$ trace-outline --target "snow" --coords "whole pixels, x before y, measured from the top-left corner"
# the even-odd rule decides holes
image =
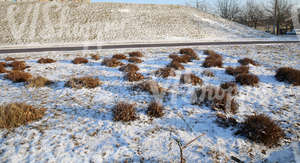
[[[25,102],[34,106],[47,108],[47,115],[41,120],[12,130],[0,129],[0,162],[105,162],[122,161],[129,159],[135,162],[142,160],[148,162],[167,161],[180,162],[180,154],[175,138],[184,145],[196,137],[201,136],[184,150],[183,154],[187,162],[233,162],[231,158],[233,156],[245,162],[261,162],[266,159],[270,162],[283,161],[288,160],[296,163],[299,154],[300,130],[300,88],[276,81],[274,75],[277,68],[281,66],[288,66],[300,69],[300,44],[280,45],[269,45],[224,46],[193,47],[201,59],[184,65],[186,69],[182,71],[176,71],[177,76],[166,79],[153,76],[154,71],[165,66],[171,61],[167,56],[174,52],[178,52],[179,48],[157,48],[89,51],[77,52],[53,52],[1,55],[0,59],[10,56],[24,60],[32,68],[25,70],[36,76],[40,75],[54,81],[54,85],[42,88],[28,88],[21,83],[17,84],[4,79],[4,74],[0,74],[0,104],[12,102]],[[241,123],[246,116],[256,113],[263,113],[277,121],[288,136],[281,143],[281,147],[268,148],[260,144],[256,144],[242,137],[234,135],[235,128],[222,128],[215,123],[217,112],[205,106],[191,105],[191,96],[195,86],[179,84],[180,73],[192,72],[203,79],[205,85],[213,85],[217,86],[222,82],[235,80],[232,76],[226,75],[224,68],[209,68],[216,76],[212,78],[201,75],[206,69],[200,66],[206,57],[201,50],[208,49],[217,50],[224,58],[224,67],[231,66],[238,66],[237,60],[244,57],[252,58],[263,65],[256,67],[250,65],[250,72],[259,76],[260,80],[258,87],[238,86],[239,94],[236,99],[240,106],[238,113],[234,117]],[[146,108],[152,97],[148,93],[131,90],[134,83],[127,82],[123,78],[124,74],[116,68],[109,68],[101,65],[102,59],[117,53],[126,53],[140,49],[145,55],[143,63],[138,64],[140,71],[144,76],[149,77],[158,82],[171,93],[168,99],[162,100],[165,108],[165,113],[164,117],[156,119],[149,118],[146,113]],[[131,123],[113,122],[112,117],[112,108],[119,101],[125,101],[135,104],[139,119]],[[94,89],[73,89],[64,87],[64,83],[71,77],[91,76],[98,77],[104,84]],[[90,60],[87,65],[75,65],[70,62],[77,56],[86,57]],[[42,57],[48,57],[59,60],[55,63],[42,65],[35,62]],[[98,61],[92,60],[89,55],[93,53],[99,53],[102,58]]]

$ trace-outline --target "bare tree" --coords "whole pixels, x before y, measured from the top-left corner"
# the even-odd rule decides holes
[[[200,10],[200,11],[207,12],[208,12],[208,6],[206,0],[189,0],[185,3],[189,6],[191,6],[196,8]]]
[[[242,15],[247,23],[248,26],[254,26],[255,30],[256,29],[258,22],[264,19],[264,14],[263,10],[259,4],[254,0],[247,0],[247,1],[244,7]]]
[[[232,20],[236,20],[238,16],[238,15],[240,12],[239,1],[237,0],[218,0],[217,3],[217,10],[220,16],[226,19]]]

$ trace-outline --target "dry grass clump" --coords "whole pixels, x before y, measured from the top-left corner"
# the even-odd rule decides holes
[[[115,58],[104,58],[103,62],[102,60],[102,65],[104,65],[108,67],[114,67],[123,66],[124,64],[117,59]]]
[[[174,54],[171,56],[168,57],[172,57],[172,60],[180,63],[187,63],[192,61],[191,57],[189,55],[185,55],[179,56],[175,54]]]
[[[0,64],[0,73],[6,73],[8,71],[6,70],[4,65]]]
[[[144,81],[134,86],[133,89],[140,89],[140,90],[148,92],[153,95],[156,94],[160,94],[164,93],[165,89],[164,91],[164,87],[163,89],[156,81],[148,80],[149,81]]]
[[[8,65],[11,66],[13,70],[17,70],[21,71],[27,69],[25,68],[29,68],[25,65],[27,64],[23,61],[14,61]]]
[[[209,77],[215,77],[214,73],[208,70],[204,70],[202,73],[202,75]]]
[[[176,74],[173,68],[167,67],[166,68],[162,68],[158,69],[155,73],[155,75],[161,77],[166,78],[170,76],[176,76]]]
[[[9,104],[0,106],[0,128],[8,128],[6,129],[14,128],[18,127],[22,125],[25,125],[30,122],[39,120],[44,116],[46,109],[42,108],[43,109],[39,109],[29,105],[27,105],[23,103],[13,103]]]
[[[134,64],[127,64],[127,65],[120,67],[119,70],[125,72],[137,72],[139,69],[139,67]]]
[[[257,76],[253,74],[249,74],[243,73],[238,75],[237,75],[235,79],[236,81],[237,82],[241,84],[242,85],[246,85],[255,86],[259,83],[259,79],[258,76]]]
[[[113,109],[113,120],[116,121],[121,121],[126,122],[133,121],[137,119],[136,110],[133,104],[129,104],[124,102],[119,102]]]
[[[225,91],[221,88],[216,87],[212,86],[207,86],[195,90],[193,97],[192,103],[194,104],[201,105],[205,104],[211,107],[215,110],[221,110],[225,112],[230,112],[234,114],[237,112],[239,106],[233,97],[229,93]]]
[[[189,48],[182,48],[184,49],[180,49],[180,54],[184,54],[185,56],[189,56],[190,58],[190,59],[194,60],[198,60],[199,58],[195,51],[193,49]]]
[[[226,83],[222,83],[220,86],[222,89],[229,93],[231,93],[231,95],[237,95],[238,93],[238,88],[236,83],[234,82],[224,82]]]
[[[204,84],[203,83],[202,79],[201,79],[195,75],[191,73],[189,74],[182,74],[180,78],[180,83],[185,84],[200,85]]]
[[[280,127],[280,126],[276,124],[276,122],[271,119],[267,116],[266,116],[262,114],[258,115],[252,115],[247,117],[245,121],[241,124],[241,128],[237,132],[236,134],[240,134],[257,143],[262,143],[266,146],[271,147],[277,145],[282,138],[284,138],[285,135],[283,131]]]
[[[260,65],[255,61],[249,58],[243,58],[245,59],[241,59],[237,61],[242,65],[246,65],[251,64],[255,66],[256,66]]]
[[[42,58],[37,61],[37,62],[41,64],[53,63],[57,61],[54,60],[49,58]]]
[[[275,77],[278,81],[283,82],[283,81],[294,85],[297,86],[299,86],[300,84],[300,70],[295,69],[288,67],[282,67],[278,69],[276,73]]]
[[[141,52],[137,51],[135,52],[130,52],[129,55],[131,57],[143,57],[143,54]]]
[[[164,109],[163,105],[157,102],[154,101],[150,103],[147,109],[147,115],[151,117],[159,118],[163,116],[164,114]]]
[[[173,68],[177,70],[184,70],[185,69],[183,65],[180,63],[176,61],[172,61],[171,63],[166,66],[172,68]]]
[[[20,71],[10,71],[9,73],[5,75],[5,78],[10,80],[14,82],[28,82],[32,77],[33,76],[29,73]]]
[[[5,61],[15,61],[16,59],[11,57],[7,57],[6,56]]]
[[[88,60],[86,58],[78,57],[76,58],[71,62],[74,64],[84,64],[88,63]]]
[[[98,54],[92,54],[91,57],[92,59],[97,61],[98,59],[99,61],[100,57]]]
[[[128,62],[135,63],[141,63],[144,61],[136,57],[130,57],[128,60]]]
[[[117,60],[127,59],[127,56],[123,54],[115,54],[115,56],[114,54],[112,58],[119,59]]]
[[[227,67],[225,71],[227,74],[235,76],[242,73],[249,73],[249,67],[247,66],[240,66],[235,68],[229,67]]]
[[[223,63],[222,59],[223,59],[221,55],[217,54],[212,54],[207,57],[206,58],[203,64],[203,67],[222,67]]]
[[[219,126],[220,124],[220,126],[225,128],[237,126],[236,125],[239,123],[236,121],[237,120],[231,117],[228,117],[224,114],[219,113],[215,116],[217,116],[216,121]]]
[[[143,80],[144,78],[144,77],[141,73],[133,72],[129,72],[125,75],[125,79],[131,82]]]
[[[215,51],[211,50],[205,50],[202,52],[206,55],[216,55],[217,53]]]
[[[86,77],[83,77],[79,78],[73,78],[69,80],[69,81],[65,83],[65,86],[73,88],[81,89],[82,88],[94,88],[102,84],[100,80],[98,78]]]
[[[4,67],[9,66],[4,62],[0,62],[0,66],[2,66]]]
[[[46,86],[51,84],[54,83],[46,78],[39,76],[34,78],[33,78],[28,81],[28,87],[35,87],[37,88]]]

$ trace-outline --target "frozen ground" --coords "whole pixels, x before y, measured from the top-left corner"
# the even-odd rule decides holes
[[[32,105],[48,108],[46,116],[40,121],[9,131],[0,129],[0,162],[103,162],[122,161],[129,159],[135,162],[142,160],[150,162],[162,161],[173,162],[180,162],[180,156],[178,147],[174,139],[178,139],[184,145],[196,137],[201,136],[183,151],[186,162],[233,162],[232,156],[246,162],[261,162],[265,160],[269,162],[296,162],[297,156],[299,162],[300,122],[300,88],[276,81],[274,77],[276,69],[281,66],[288,66],[300,69],[300,47],[298,43],[287,45],[261,45],[241,46],[205,47],[219,52],[223,55],[225,66],[238,66],[237,60],[246,56],[254,59],[263,65],[257,67],[251,66],[250,71],[260,77],[259,87],[239,86],[239,95],[235,98],[240,105],[239,111],[234,117],[240,122],[244,120],[245,116],[257,113],[263,113],[277,121],[284,130],[287,136],[281,143],[281,147],[269,149],[260,144],[255,144],[240,136],[234,136],[235,129],[219,127],[215,122],[217,113],[208,107],[201,107],[190,104],[191,93],[194,88],[190,85],[179,85],[180,74],[186,72],[192,72],[203,79],[205,85],[218,85],[223,82],[234,80],[232,76],[226,75],[224,68],[208,68],[216,74],[213,78],[206,77],[201,74],[205,69],[201,65],[206,56],[202,54],[203,47],[193,47],[201,59],[184,65],[187,70],[181,71],[176,71],[177,76],[166,79],[158,78],[153,75],[153,71],[164,66],[170,62],[168,55],[173,52],[178,52],[179,48],[166,48],[140,49],[145,55],[144,62],[138,65],[142,74],[159,82],[164,88],[168,88],[172,95],[170,99],[164,101],[165,111],[165,116],[158,119],[150,119],[145,112],[147,105],[151,100],[151,96],[144,92],[137,92],[132,90],[133,83],[128,82],[123,79],[123,73],[116,68],[102,67],[101,62],[104,57],[119,53],[125,53],[139,49],[108,50],[65,53],[61,52],[1,55],[0,59],[10,56],[24,60],[32,67],[26,70],[35,76],[40,75],[56,82],[53,86],[36,89],[26,87],[22,84],[16,84],[4,79],[1,73],[0,78],[0,103],[19,102],[25,102]],[[130,123],[112,122],[112,107],[119,101],[135,102],[138,113],[139,119]],[[69,78],[87,75],[97,77],[105,84],[94,89],[73,89],[62,87]],[[90,62],[85,65],[75,65],[70,62],[77,56],[88,57]],[[35,62],[42,57],[48,57],[59,60],[55,63],[44,65]],[[101,57],[100,61],[94,61],[88,56],[93,53],[99,53]]]

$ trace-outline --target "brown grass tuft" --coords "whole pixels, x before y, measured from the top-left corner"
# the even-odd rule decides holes
[[[55,60],[48,58],[42,58],[40,59],[36,62],[43,64],[52,63],[57,62]]]
[[[283,131],[280,127],[280,126],[276,124],[276,122],[271,119],[267,116],[266,116],[262,114],[258,115],[252,115],[247,117],[245,121],[241,124],[241,128],[237,132],[236,134],[240,134],[257,143],[262,143],[267,146],[270,147],[277,145],[281,139],[285,137],[285,135]]]
[[[205,50],[202,52],[206,55],[216,55],[217,53],[215,51],[211,50]]]
[[[161,77],[166,78],[170,76],[176,76],[176,74],[173,68],[167,67],[166,68],[162,68],[158,69],[155,73],[155,75]]]
[[[88,63],[88,60],[86,58],[78,57],[76,58],[71,62],[74,64],[84,64]]]
[[[141,73],[133,72],[129,72],[125,75],[125,79],[131,82],[142,80],[144,79],[144,77]]]
[[[220,86],[223,90],[231,94],[232,95],[237,95],[238,93],[238,88],[236,83],[234,82],[224,82],[226,83],[222,83]]]
[[[133,104],[129,104],[124,102],[119,102],[113,109],[113,120],[116,121],[121,121],[126,122],[133,121],[137,119],[136,110]]]
[[[117,60],[127,59],[127,56],[123,54],[115,54],[115,56],[114,54],[112,58],[119,59]]]
[[[136,57],[130,57],[128,60],[128,62],[135,63],[141,63],[144,61]]]
[[[73,88],[81,89],[82,88],[95,88],[100,85],[102,84],[100,80],[98,78],[86,77],[83,77],[79,78],[73,78],[67,82],[66,81],[65,86]]]
[[[7,128],[7,129],[19,127],[19,126],[28,124],[30,122],[39,120],[44,116],[46,109],[42,108],[43,109],[39,109],[29,105],[23,104],[25,103],[13,103],[9,104],[0,106],[0,128]]]
[[[259,79],[256,75],[252,74],[248,74],[245,73],[241,74],[240,74],[236,76],[235,80],[242,85],[246,85],[255,86],[259,83]]]
[[[191,57],[188,55],[181,55],[183,56],[174,55],[173,57],[172,55],[172,60],[180,63],[187,63],[192,61]]]
[[[6,56],[5,61],[15,61],[16,59],[11,57],[7,57]]]
[[[119,70],[125,72],[137,72],[139,69],[139,67],[134,64],[127,64],[127,65],[120,67]]]
[[[180,63],[176,61],[172,61],[171,63],[166,66],[172,68],[173,68],[177,70],[184,70],[185,69],[183,65]]]
[[[8,65],[11,66],[13,70],[17,70],[21,71],[27,69],[25,68],[29,68],[25,65],[27,64],[23,61],[14,61]]]
[[[202,73],[202,75],[209,77],[215,77],[214,73],[208,70],[204,70]]]
[[[104,65],[108,67],[114,67],[123,66],[124,64],[117,59],[113,58],[104,58],[103,62],[102,60],[102,65]]]
[[[240,64],[245,66],[246,65],[251,64],[255,66],[256,66],[260,65],[255,61],[249,58],[246,58],[242,59],[238,60],[238,61]]]
[[[201,79],[195,75],[191,73],[192,74],[182,74],[180,78],[180,83],[185,84],[200,85],[204,84],[203,83],[202,79]]]
[[[34,78],[33,78],[29,80],[27,84],[28,84],[28,87],[35,87],[37,88],[46,86],[52,84],[53,82],[43,77],[39,76]]]
[[[278,81],[283,82],[283,81],[294,85],[297,86],[299,86],[300,84],[300,70],[295,69],[288,67],[282,67],[278,69],[276,73],[275,77]]]
[[[6,67],[1,64],[0,65],[0,73],[6,73],[8,71],[4,68]]]
[[[98,59],[99,61],[100,57],[98,54],[92,54],[91,57],[92,59],[97,61]]]
[[[134,90],[139,89],[143,91],[149,92],[149,93],[153,95],[156,94],[160,94],[164,93],[165,89],[164,91],[164,87],[163,89],[156,81],[148,80],[149,81],[144,81],[138,84],[133,87]]]
[[[4,62],[0,62],[0,66],[2,66],[4,67],[9,66]]]
[[[237,120],[231,117],[228,117],[224,114],[219,113],[215,116],[217,116],[216,120],[217,124],[221,127],[227,128],[232,126],[232,127],[237,125],[239,123],[236,121]]]
[[[235,68],[229,67],[227,67],[225,71],[227,74],[235,76],[242,73],[249,73],[249,67],[247,66],[240,66]]]
[[[203,67],[222,67],[223,63],[222,59],[223,59],[221,55],[217,54],[212,54],[207,57],[206,58],[203,64]]]
[[[5,75],[5,78],[10,80],[14,82],[28,82],[32,77],[33,76],[29,73],[20,71],[10,71],[9,73]]]
[[[188,56],[191,58],[189,59],[195,60],[199,60],[199,58],[195,51],[193,49],[189,48],[182,48],[184,49],[180,49],[180,54],[185,54],[183,55]]]
[[[141,52],[137,51],[135,52],[130,52],[129,55],[131,57],[143,57],[143,54]]]
[[[164,114],[164,109],[163,105],[157,102],[154,101],[150,103],[147,109],[147,115],[151,117],[159,118],[163,116]]]

